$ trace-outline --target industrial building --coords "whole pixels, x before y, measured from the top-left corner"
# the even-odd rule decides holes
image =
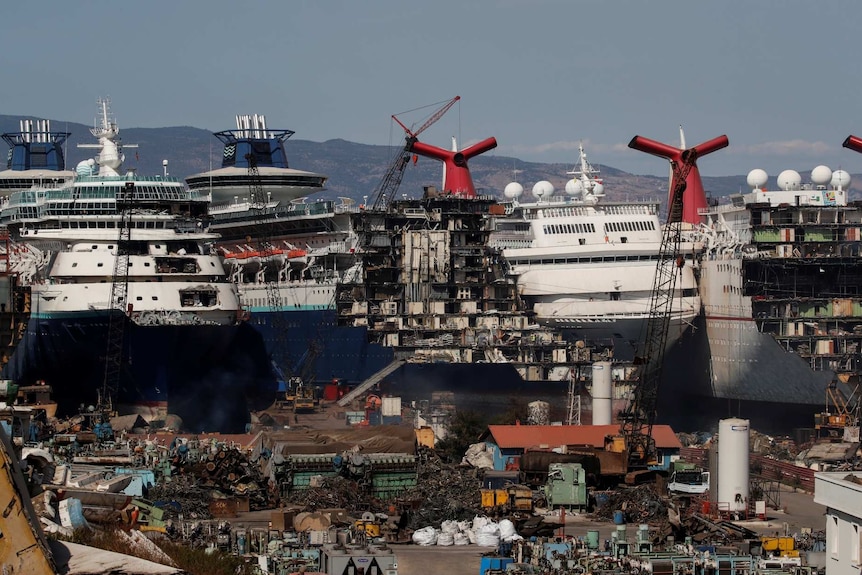
[[[843,471],[815,473],[815,502],[826,506],[826,575],[858,575],[862,569],[862,533],[859,528],[862,523],[862,471]]]

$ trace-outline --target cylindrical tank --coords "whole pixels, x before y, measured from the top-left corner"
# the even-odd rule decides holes
[[[549,414],[550,408],[549,403],[544,401],[534,401],[528,404],[528,422],[532,425],[548,425],[550,420]]]
[[[719,421],[718,457],[718,497],[719,509],[734,512],[746,511],[748,505],[749,491],[749,420],[733,418]]]
[[[592,368],[592,421],[593,425],[610,425],[612,422],[612,384],[611,363],[606,361],[594,362]]]

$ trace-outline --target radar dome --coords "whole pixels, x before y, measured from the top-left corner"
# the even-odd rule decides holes
[[[567,194],[573,196],[577,196],[583,194],[584,190],[583,184],[580,180],[576,179],[571,179],[566,183],[565,190]]]
[[[818,185],[823,186],[827,185],[832,179],[832,170],[827,166],[823,165],[819,165],[813,169],[811,173],[811,180],[814,184]]]
[[[847,190],[849,187],[851,181],[851,177],[849,173],[843,170],[837,170],[832,173],[831,183],[832,187],[838,189]]]
[[[762,169],[755,169],[750,171],[747,177],[747,183],[750,188],[755,189],[763,189],[766,184],[768,180],[768,175],[766,171]]]
[[[521,196],[524,190],[521,184],[517,182],[511,182],[505,187],[504,192],[504,197],[511,199],[517,198]]]
[[[794,170],[785,170],[780,173],[777,179],[777,184],[779,189],[785,191],[800,190],[802,180],[800,174]]]
[[[603,195],[604,189],[604,187],[602,183],[598,182],[596,182],[593,188],[593,193],[595,196],[599,196]]]
[[[540,198],[545,197],[549,197],[553,194],[554,190],[553,184],[548,181],[544,180],[538,182],[534,185],[532,189],[532,193],[535,197]]]

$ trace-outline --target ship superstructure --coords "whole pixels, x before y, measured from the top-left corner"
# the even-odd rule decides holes
[[[491,138],[465,151],[445,150],[414,141],[410,151],[457,165],[458,170],[446,168],[442,189],[428,186],[422,199],[399,200],[378,209],[357,205],[349,200],[313,202],[310,197],[290,200],[274,191],[266,205],[252,208],[251,188],[267,182],[255,179],[250,169],[245,175],[246,191],[230,205],[212,206],[213,228],[223,235],[217,244],[231,277],[237,282],[243,303],[250,313],[247,323],[263,337],[273,361],[287,379],[302,370],[318,384],[336,379],[350,386],[373,380],[388,392],[410,399],[428,398],[433,391],[455,391],[458,404],[487,405],[487,401],[509,402],[511,396],[551,399],[562,408],[572,378],[596,350],[564,341],[523,311],[497,250],[488,246],[488,212],[502,209],[492,198],[475,198],[464,156],[475,155],[497,144]],[[272,307],[272,293],[278,293],[277,308]],[[268,245],[261,249],[261,238],[266,236]],[[308,195],[318,190],[309,185]]]
[[[207,380],[221,378],[242,314],[235,285],[229,281],[213,244],[218,235],[208,232],[206,217],[209,197],[187,189],[181,181],[163,176],[145,177],[122,169],[124,158],[117,125],[109,111],[108,100],[100,100],[100,122],[91,131],[99,140],[97,157],[78,164],[74,178],[46,181],[13,192],[3,200],[0,221],[27,248],[32,299],[31,315],[26,334],[3,374],[23,384],[41,379],[53,385],[62,412],[76,409],[80,403],[93,403],[103,378],[110,314],[122,314],[128,323],[117,401],[121,409],[143,413],[150,418],[163,418],[168,410],[190,418],[208,420],[199,410],[183,412],[183,403],[208,388]],[[115,278],[121,215],[123,209],[130,209],[127,266]],[[112,285],[117,281],[128,281],[121,312],[112,301]],[[240,399],[247,390],[239,379],[232,395],[225,389],[225,401]],[[211,420],[203,424],[212,429],[220,426]],[[130,204],[120,205],[121,194]]]
[[[804,182],[799,173],[788,169],[778,176],[775,189],[767,189],[768,175],[762,170],[754,170],[747,176],[751,192],[730,196],[730,203],[703,210],[706,220],[702,230],[705,247],[700,284],[710,356],[707,373],[691,373],[687,392],[728,401],[738,411],[750,403],[795,404],[823,410],[828,385],[835,380],[848,395],[855,384],[862,357],[862,298],[858,292],[862,279],[861,240],[862,206],[848,200],[849,173],[819,165],[812,171],[810,182]]]
[[[535,202],[520,203],[524,187],[514,182],[508,185],[504,193],[511,202],[504,217],[495,217],[489,244],[499,248],[518,287],[518,294],[542,324],[573,332],[579,337],[589,339],[619,338],[632,342],[638,342],[649,313],[649,304],[655,276],[662,233],[658,202],[604,202],[604,185],[580,146],[578,167],[570,172],[564,196],[554,195],[554,186],[548,181],[537,182],[532,189]],[[676,268],[679,275],[673,300],[671,330],[668,339],[669,346],[685,331],[701,310],[693,262],[698,246],[689,242],[682,250],[687,256],[684,265]]]

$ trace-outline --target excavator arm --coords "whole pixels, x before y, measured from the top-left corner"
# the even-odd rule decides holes
[[[56,572],[53,559],[41,529],[38,517],[32,505],[24,477],[19,465],[9,437],[0,425],[0,478],[0,563],[3,573],[12,573],[16,575],[51,575]]]

